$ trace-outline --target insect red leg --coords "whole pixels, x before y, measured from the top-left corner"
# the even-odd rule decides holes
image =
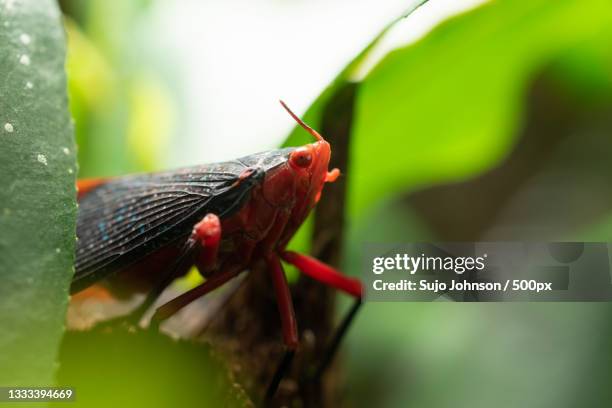
[[[205,216],[199,223],[195,225],[190,239],[196,240],[201,245],[201,250],[198,256],[197,264],[199,269],[202,273],[207,271],[213,269],[216,263],[221,239],[221,224],[219,218],[215,215],[211,213]]]
[[[284,342],[288,349],[281,361],[268,387],[265,397],[268,402],[275,393],[281,380],[291,364],[298,344],[298,332],[294,309],[290,291],[282,265],[279,258],[276,254],[270,254],[266,259],[266,264],[271,275],[278,305],[283,333]]]
[[[223,264],[220,270],[200,285],[182,294],[158,308],[151,320],[153,326],[157,325],[162,321],[168,318],[190,303],[217,288],[233,278],[243,271],[246,267],[245,260],[249,260],[256,244],[256,241],[245,240],[237,251],[243,255],[238,262],[231,262]],[[211,268],[216,262],[218,251],[218,245],[220,241],[220,225],[219,223],[218,234],[206,234],[198,233],[196,228],[194,228],[194,234],[200,236],[207,235],[217,237],[208,242],[215,243],[212,253],[206,252],[206,247],[203,243],[203,251],[196,260],[196,265],[200,272],[204,272],[207,268]],[[214,219],[209,218],[208,221],[212,227],[216,228]],[[218,221],[216,215],[214,218]]]
[[[240,272],[239,270],[231,269],[216,275],[208,279],[203,283],[196,287],[180,295],[168,302],[158,308],[157,309],[151,320],[151,324],[155,325],[172,316],[181,309],[195,300],[203,296],[222,285],[234,277]]]
[[[284,260],[298,268],[303,273],[324,284],[346,293],[358,299],[363,298],[363,285],[359,280],[352,278],[346,276],[330,266],[314,258],[301,254],[290,251],[284,251],[281,256]]]
[[[266,258],[268,269],[272,277],[274,287],[280,315],[284,341],[285,345],[292,350],[296,350],[298,343],[298,335],[296,319],[292,301],[290,291],[283,268],[277,255],[273,254]]]

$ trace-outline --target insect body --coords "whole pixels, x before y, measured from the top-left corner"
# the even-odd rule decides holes
[[[325,183],[334,181],[340,173],[337,169],[327,171],[331,152],[329,143],[294,115],[283,103],[294,119],[317,139],[314,143],[256,154],[228,162],[193,167],[171,172],[129,176],[108,180],[83,181],[79,183],[80,204],[77,227],[78,238],[75,275],[72,284],[72,292],[76,293],[103,279],[115,276],[128,282],[132,276],[137,284],[133,290],[150,290],[148,306],[174,278],[182,275],[194,264],[206,279],[204,283],[190,290],[157,309],[153,321],[160,321],[246,270],[265,268],[270,274],[277,299],[285,343],[290,352],[298,346],[298,333],[290,293],[280,259],[293,264],[305,274],[360,299],[362,295],[361,283],[310,257],[285,250],[287,244],[319,199]]]

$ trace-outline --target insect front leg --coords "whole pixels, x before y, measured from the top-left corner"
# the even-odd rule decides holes
[[[281,380],[291,365],[296,350],[298,345],[298,331],[293,303],[290,291],[282,265],[277,254],[271,253],[265,258],[267,267],[272,279],[280,315],[284,342],[287,348],[285,354],[275,372],[266,392],[265,398],[267,402],[274,396]]]
[[[344,292],[357,299],[363,298],[363,285],[358,279],[347,277],[332,267],[312,257],[294,252],[290,251],[286,251],[281,254],[282,259],[298,268],[301,272],[318,281],[337,290]]]
[[[214,269],[217,261],[222,230],[219,218],[213,214],[208,214],[197,224],[195,225],[190,239],[195,240],[199,245],[200,249],[196,263],[201,273],[203,274]]]
[[[198,247],[202,248],[201,255],[207,260],[208,264],[216,262],[221,232],[221,227],[219,219],[215,214],[208,214],[198,223],[194,227],[190,236],[181,249],[179,255],[166,271],[162,273],[149,292],[141,305],[131,313],[131,319],[139,322],[145,314],[169,285],[179,276],[184,275],[193,263],[193,258],[192,256]]]
[[[216,214],[209,213],[199,222],[194,227],[186,245],[191,247],[191,253],[196,252],[196,257],[195,262],[202,275],[214,269],[216,265],[218,257],[219,247],[221,241],[222,229],[220,220]],[[187,304],[222,284],[227,280],[219,279],[225,275],[222,274],[214,279],[207,280],[204,284],[199,286],[168,302],[157,309],[151,320],[151,325],[155,326],[175,313]],[[201,286],[206,285],[206,291],[192,299],[193,296],[202,291]],[[174,277],[171,279],[166,279],[164,289],[171,283]],[[160,291],[157,296],[162,293]]]

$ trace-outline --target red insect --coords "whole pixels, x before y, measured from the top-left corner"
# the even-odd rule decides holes
[[[194,264],[206,280],[200,285],[175,298],[157,309],[151,321],[158,322],[169,317],[191,302],[215,289],[244,271],[263,267],[269,272],[276,296],[281,320],[284,342],[289,352],[281,365],[287,367],[298,344],[298,331],[290,292],[280,259],[295,266],[306,275],[355,297],[360,302],[363,290],[360,282],[311,257],[286,250],[287,244],[318,201],[325,183],[334,181],[339,175],[339,169],[328,170],[331,151],[330,146],[317,132],[304,123],[281,101],[282,105],[301,126],[316,138],[316,142],[307,145],[263,152],[232,161],[181,169],[176,171],[114,178],[79,181],[79,210],[77,228],[76,272],[72,284],[72,293],[78,292],[103,279],[130,291],[149,291],[149,296],[138,311],[146,311],[169,283],[186,273]],[[342,325],[332,344],[332,354],[357,309],[357,305]],[[280,367],[268,391],[273,393],[282,374]]]

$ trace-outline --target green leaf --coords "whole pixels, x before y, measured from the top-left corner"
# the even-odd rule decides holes
[[[0,143],[0,267],[0,319],[2,330],[0,340],[0,385],[52,385],[59,343],[63,332],[70,280],[73,273],[76,209],[75,184],[75,148],[66,92],[66,79],[64,71],[65,40],[58,8],[54,0],[0,0]]]
[[[509,153],[522,122],[524,95],[534,77],[555,60],[594,42],[608,44],[612,42],[612,2],[605,0],[568,0],[558,1],[540,0],[521,2],[508,0],[492,2],[472,11],[446,21],[417,43],[390,53],[369,73],[360,85],[356,109],[356,121],[352,137],[349,194],[351,213],[354,217],[382,198],[433,183],[464,180],[495,165]]]

